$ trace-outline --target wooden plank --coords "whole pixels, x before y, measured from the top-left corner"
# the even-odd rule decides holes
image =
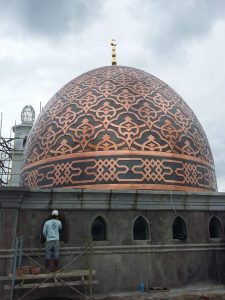
[[[0,276],[0,281],[7,281],[12,279],[12,276]]]
[[[57,281],[59,282],[44,283],[40,285],[40,283],[32,284],[34,283],[28,284],[21,284],[23,285],[18,284],[14,286],[14,289],[29,289],[38,287],[39,288],[59,287],[66,286],[63,282]],[[68,285],[73,286],[77,286],[88,285],[90,284],[89,280],[84,280],[86,281],[70,281],[66,282]],[[4,285],[4,289],[6,290],[10,290],[11,288],[11,286],[9,285]],[[99,282],[96,280],[92,280],[92,284],[96,284]]]
[[[39,279],[43,279],[51,277],[55,277],[55,275],[59,277],[76,277],[89,276],[89,270],[74,270],[76,271],[66,272],[57,272],[55,273],[51,272],[47,273],[43,273],[36,275],[29,274],[16,277],[16,280],[20,280]],[[0,280],[4,281],[11,280],[12,280],[12,274],[7,275],[9,276],[0,276]],[[92,270],[92,275],[94,275],[96,274],[96,270]]]

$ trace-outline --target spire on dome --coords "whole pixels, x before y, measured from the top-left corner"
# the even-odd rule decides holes
[[[116,53],[116,49],[117,43],[115,39],[111,39],[110,44],[112,48],[112,65],[117,65]]]

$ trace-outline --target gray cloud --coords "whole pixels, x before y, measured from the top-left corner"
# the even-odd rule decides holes
[[[187,102],[196,114],[202,124],[209,139],[215,161],[219,189],[225,191],[225,166],[224,145],[225,141],[224,126],[224,115],[225,111],[224,98],[224,76],[225,62],[224,58],[225,44],[224,36],[225,32],[225,0],[125,0],[25,0],[0,0],[0,18],[1,22],[0,31],[0,111],[4,112],[3,131],[5,136],[9,136],[9,129],[15,122],[20,123],[20,110],[27,104],[32,105],[38,114],[40,101],[44,104],[66,83],[74,77],[93,68],[105,65],[110,63],[110,48],[108,42],[110,37],[115,37],[118,41],[118,58],[119,64],[137,67],[155,75],[173,87]]]
[[[150,1],[146,0],[144,1],[139,1],[139,9],[130,5],[129,9],[134,19],[142,20],[147,28],[145,35],[145,46],[150,48],[154,53],[154,55],[159,56],[164,59],[168,59],[168,56],[177,58],[181,57],[184,59],[183,55],[184,55],[188,43],[193,39],[198,39],[204,37],[212,28],[216,21],[221,19],[225,19],[225,0],[216,0],[212,2],[211,0],[188,0],[184,1],[176,0],[164,0]]]
[[[8,1],[0,0],[0,11],[1,19],[5,20],[8,25],[6,29],[7,33],[10,30],[15,33],[37,35],[54,38],[53,37],[62,35],[66,33],[72,32],[76,33],[81,31],[97,17],[101,14],[102,1],[98,0],[24,0],[16,0]]]

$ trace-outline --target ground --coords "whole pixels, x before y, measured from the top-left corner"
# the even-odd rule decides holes
[[[182,288],[163,291],[155,291],[157,292],[152,291],[141,293],[142,292],[124,293],[113,294],[105,297],[96,296],[95,299],[100,300],[104,298],[108,300],[198,300],[196,299],[203,300],[225,300],[225,285],[211,285],[201,286],[193,286]]]

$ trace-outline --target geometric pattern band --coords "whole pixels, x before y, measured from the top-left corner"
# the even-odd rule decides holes
[[[122,188],[129,184],[135,183],[136,188],[140,184],[150,188],[152,184],[156,185],[160,185],[161,189],[167,189],[167,186],[173,185],[175,190],[180,187],[184,190],[189,188],[206,190],[215,190],[215,182],[216,180],[214,171],[210,166],[189,159],[171,158],[159,156],[152,156],[148,155],[136,156],[127,155],[121,156],[116,155],[92,157],[64,159],[52,162],[48,162],[25,169],[22,174],[23,185],[29,187],[49,188],[54,185],[55,188],[60,187],[79,187],[91,185],[99,185],[103,184],[107,189],[107,184],[114,185],[119,188]]]

